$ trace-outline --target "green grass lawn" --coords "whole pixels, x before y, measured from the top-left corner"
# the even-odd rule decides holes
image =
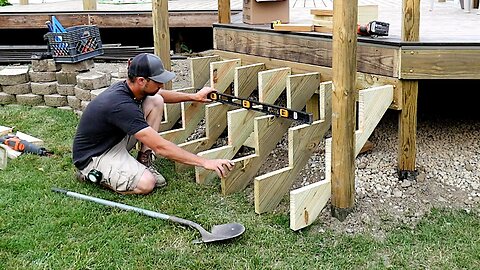
[[[478,215],[460,210],[436,209],[413,230],[405,227],[399,227],[389,231],[382,241],[367,235],[352,236],[334,233],[330,231],[322,232],[309,228],[296,232],[290,231],[288,212],[260,215],[254,214],[254,208],[244,192],[229,196],[220,196],[219,185],[201,186],[194,184],[194,173],[175,174],[171,162],[163,161],[158,163],[167,178],[168,186],[147,196],[123,196],[89,184],[77,182],[73,176],[74,170],[71,157],[71,146],[78,118],[73,112],[53,109],[33,108],[18,106],[2,106],[0,110],[0,125],[13,126],[18,130],[44,140],[46,148],[55,152],[55,156],[51,158],[25,154],[14,160],[10,160],[6,169],[0,172],[0,269],[367,269],[480,269],[480,221]],[[202,225],[208,230],[215,224],[238,222],[245,225],[247,231],[239,238],[226,243],[206,244],[191,244],[200,235],[196,230],[166,221],[152,218],[65,196],[51,191],[51,187],[59,187],[92,196],[123,203],[192,220]]]

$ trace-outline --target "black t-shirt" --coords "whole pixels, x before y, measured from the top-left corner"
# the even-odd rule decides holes
[[[139,102],[134,100],[134,96],[132,92],[125,81],[114,84],[94,99],[89,104],[82,114],[73,143],[73,160],[74,164],[77,168],[82,169],[86,167],[92,158],[100,155],[117,144],[127,135],[133,135],[148,126]]]

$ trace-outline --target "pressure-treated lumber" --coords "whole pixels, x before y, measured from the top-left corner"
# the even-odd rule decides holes
[[[284,60],[263,57],[259,56],[230,52],[219,50],[214,50],[213,53],[220,56],[223,59],[241,59],[243,64],[264,63],[267,69],[270,69],[282,67],[290,67],[292,71],[292,74],[296,74],[312,72],[319,72],[321,75],[321,81],[332,81],[332,68],[323,66],[307,64]],[[394,95],[394,100],[390,108],[397,110],[401,109],[402,105],[402,93],[401,95],[402,86],[399,79],[385,76],[375,75],[360,72],[356,72],[356,90],[383,85],[394,85],[395,94]]]
[[[332,82],[327,82],[320,85],[320,96],[323,101],[323,105],[320,109],[324,111],[321,114],[324,118],[309,125],[300,125],[289,129],[288,138],[288,152],[289,162],[288,167],[278,170],[256,177],[254,181],[255,209],[256,213],[262,213],[274,210],[284,196],[288,191],[299,173],[304,167],[314,150],[318,147],[326,132],[330,129],[331,123],[331,100]]]
[[[221,23],[229,24],[231,21],[231,19],[230,0],[218,0],[218,22]]]
[[[13,132],[13,128],[4,126],[0,126],[0,136],[1,136],[9,134]]]
[[[154,50],[155,54],[161,58],[163,63],[166,70],[171,70],[170,47],[170,39],[168,7],[168,0],[152,0],[152,18],[153,28]],[[170,82],[164,85],[164,89],[172,89],[172,83]]]
[[[325,153],[325,180],[320,182],[314,183],[296,190],[290,191],[290,226],[292,230],[298,230],[307,226],[314,222],[321,211],[325,206],[330,197],[331,191],[332,167],[331,150],[332,138],[326,140]],[[356,143],[354,147],[354,156],[358,155],[362,147],[388,108],[393,99],[393,86],[387,85],[388,86],[377,87],[369,89],[361,90],[359,94],[359,128],[355,133],[356,139]]]
[[[222,103],[216,103],[212,104],[208,104],[205,108],[205,121],[206,137],[180,144],[178,146],[193,153],[198,153],[210,148],[224,131],[227,125],[226,116],[227,111],[232,109],[231,106],[218,106]],[[219,92],[222,93],[226,91],[233,91],[232,86],[234,83],[235,69],[241,65],[241,59],[231,59],[233,60],[228,60],[210,63],[210,85]],[[185,164],[176,163],[176,168],[178,172],[191,166],[183,165]]]
[[[229,194],[241,190],[250,182],[270,153],[287,131],[291,123],[289,120],[279,118],[263,117],[259,117],[255,119],[254,132],[255,144],[255,154],[254,154],[235,160],[235,167],[226,178],[222,178],[222,194]],[[292,109],[300,109],[304,107],[307,101],[314,93],[318,87],[318,81],[315,82],[317,87],[312,87],[313,82],[318,74],[295,75],[288,76],[287,81],[287,100]]]
[[[7,153],[6,149],[5,149],[2,147],[0,147],[0,169],[4,170],[7,166]]]
[[[314,30],[313,24],[274,24],[273,27],[274,30],[277,31],[300,32],[310,32]]]
[[[334,3],[334,10],[340,12],[334,12],[333,53],[333,77],[334,89],[332,97],[332,193],[331,201],[332,205],[332,215],[342,221],[344,220],[353,207],[355,199],[354,176],[354,161],[355,157],[352,150],[355,144],[355,102],[356,98],[355,83],[357,67],[356,54],[357,56],[357,39],[356,26],[358,0],[336,0]]]
[[[221,61],[220,57],[216,55],[211,56],[197,57],[189,59],[190,63],[190,70],[192,85],[193,89],[202,89],[209,80],[210,72],[210,63],[217,62]]]
[[[399,114],[399,131],[398,135],[399,139],[398,152],[398,169],[400,178],[415,178],[416,148],[416,133],[417,111],[418,81],[403,80],[402,83],[402,92],[403,96],[402,100],[403,104],[402,109]],[[419,41],[420,15],[420,0],[403,0],[403,6],[402,31],[401,36],[403,41]]]
[[[185,109],[182,109],[182,105],[177,103],[171,103],[167,104],[164,104],[163,120],[162,121],[159,130],[159,132],[170,130],[177,122],[182,115],[182,111]],[[195,89],[192,87],[188,87],[186,88],[171,90],[172,91],[182,92],[189,93],[194,93]],[[183,108],[187,108],[188,106],[187,107],[183,107]]]
[[[97,0],[84,0],[82,1],[83,3],[83,10],[86,11],[92,11],[97,10]]]
[[[260,115],[260,113],[243,109],[231,111],[227,112],[228,145],[226,146],[208,150],[198,153],[198,155],[208,158],[224,158],[229,159],[233,158],[247,138],[249,137],[253,130],[253,118]],[[258,73],[265,69],[265,65],[260,63],[236,68],[234,82],[234,92],[236,96],[243,97],[249,97],[254,90],[258,88]],[[201,184],[209,181],[217,175],[200,167],[196,167],[196,182]]]

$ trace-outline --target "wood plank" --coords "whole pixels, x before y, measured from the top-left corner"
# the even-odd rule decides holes
[[[453,47],[434,48],[402,47],[401,52],[401,64],[399,78],[404,79],[480,79],[480,47],[475,47],[458,49]]]
[[[233,108],[232,107],[221,103],[213,103],[205,106],[205,123],[206,137],[183,143],[178,145],[180,147],[192,153],[196,154],[200,152],[211,148],[211,147],[226,128],[227,124],[226,113]],[[183,171],[189,168],[192,168],[192,166],[176,163],[175,165],[177,171]]]
[[[393,99],[393,87],[392,85],[383,86],[361,90],[359,94],[359,106],[358,117],[359,121],[358,125],[359,129],[355,133],[355,157],[359,154],[361,150],[389,107]]]
[[[43,140],[32,136],[22,132],[18,131],[14,134],[22,140],[26,140],[26,141],[38,146],[43,146],[44,142]]]
[[[209,158],[221,158],[232,159],[239,150],[243,144],[251,134],[254,129],[254,118],[263,115],[259,112],[243,109],[229,111],[227,114],[228,145],[223,147],[212,149],[198,153],[201,156]],[[212,179],[216,177],[216,174],[200,167],[195,167],[196,175],[196,183],[209,183]]]
[[[214,28],[215,49],[259,56],[322,66],[331,67],[333,54],[332,49],[332,40],[327,38],[304,36],[300,36],[296,33],[278,33],[274,31],[261,31],[226,28],[217,27]],[[398,60],[398,48],[390,46],[383,46],[371,44],[359,44],[357,51],[357,61],[358,71],[366,73],[395,77],[399,75],[394,73]]]
[[[69,12],[58,12],[44,13],[38,12],[34,14],[30,13],[11,13],[13,14],[3,13],[0,17],[0,29],[46,29],[45,21],[50,20],[52,15],[56,16],[59,21],[61,21],[64,27],[69,27],[79,25],[96,25],[100,28],[152,28],[152,11],[125,11],[121,12],[115,11],[92,11],[79,13]],[[218,21],[218,11],[169,11],[169,26],[173,28],[183,28],[212,27],[212,24]],[[239,11],[235,11],[231,13],[238,14]]]
[[[182,115],[182,105],[178,103],[172,103],[170,104],[164,104],[164,110],[163,115],[164,113],[164,119],[161,123],[161,125],[159,129],[159,132],[170,130],[178,121]],[[188,93],[192,93],[194,92],[194,88],[190,87],[186,87],[188,88],[175,89],[170,91],[175,91]]]
[[[289,129],[288,137],[289,161],[288,167],[284,168],[256,177],[254,181],[255,209],[256,213],[262,213],[274,210],[277,205],[279,204],[285,193],[287,193],[299,173],[305,166],[308,160],[323,138],[326,132],[330,129],[331,123],[331,99],[332,85],[331,82],[326,85],[322,85],[320,97],[325,100],[325,104],[322,108],[322,115],[329,115],[330,117],[324,118],[309,125],[300,125]]]
[[[218,50],[214,50],[213,53],[219,55],[224,59],[231,59],[240,58],[244,64],[258,63],[259,62],[264,63],[267,69],[272,69],[282,67],[290,67],[293,74],[296,74],[312,72],[319,72],[321,75],[321,81],[332,81],[332,70],[330,67],[326,67],[283,60],[269,58],[245,54],[240,53],[236,53]],[[394,95],[395,98],[392,104],[392,109],[401,109],[402,100],[401,97],[401,92],[402,86],[399,79],[385,76],[375,75],[359,72],[357,72],[356,87],[357,90],[372,87],[384,85],[394,85],[395,94]]]
[[[0,169],[2,170],[6,168],[7,166],[8,159],[7,157],[7,153],[6,149],[5,149],[2,147],[0,147]]]
[[[182,115],[182,128],[161,132],[160,135],[164,138],[176,144],[183,143],[196,129],[201,120],[204,118],[205,112],[205,104],[197,102],[184,102],[181,107],[183,112]],[[184,109],[185,104],[189,104],[188,109]]]
[[[269,104],[273,104],[278,98],[286,88],[288,76],[291,74],[291,69],[287,67],[288,68],[281,68],[264,71],[258,73],[259,86],[259,101]]]
[[[13,132],[13,128],[4,126],[0,126],[0,136],[1,136],[9,134]]]
[[[325,145],[325,164],[326,168],[325,173],[325,180],[314,183],[292,191],[290,193],[290,228],[295,231],[305,227],[313,223],[327,203],[331,195],[331,171],[327,168],[331,168],[331,146],[332,140],[327,138]]]
[[[200,89],[204,87],[210,78],[210,63],[221,61],[220,57],[216,55],[211,55],[213,56],[209,56],[190,58],[189,61],[190,67],[190,71],[192,86],[195,89]]]
[[[265,64],[261,63],[255,63],[257,64],[246,65],[239,67],[235,68],[234,85],[234,95],[240,97],[248,98],[258,87],[258,73],[266,69]]]
[[[210,63],[210,86],[216,89],[219,93],[228,92],[233,93],[233,89],[230,87],[233,85],[235,72],[235,68],[241,65],[241,59],[233,59],[229,60],[214,62]]]
[[[288,24],[275,24],[273,25],[273,29],[276,31],[297,32],[309,32],[314,31],[314,29],[313,24],[298,24],[290,23]]]

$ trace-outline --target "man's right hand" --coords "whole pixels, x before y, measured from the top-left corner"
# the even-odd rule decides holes
[[[223,159],[206,159],[204,165],[202,166],[206,169],[215,171],[220,178],[223,178],[227,176],[229,172],[233,169],[234,165],[234,164],[231,160]]]

